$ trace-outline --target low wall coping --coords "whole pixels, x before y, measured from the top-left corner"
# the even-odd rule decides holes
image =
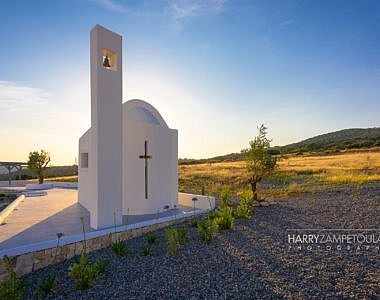
[[[4,221],[15,208],[25,199],[25,197],[24,195],[20,195],[20,196],[11,202],[4,210],[0,212],[0,223],[1,225]]]

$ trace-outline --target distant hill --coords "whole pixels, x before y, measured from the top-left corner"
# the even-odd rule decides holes
[[[276,146],[271,149],[273,154],[290,154],[292,153],[301,154],[305,152],[337,152],[348,149],[358,149],[376,147],[380,147],[380,127],[376,127],[364,129],[359,128],[347,129],[320,135],[295,143],[290,144],[283,146]],[[241,160],[242,158],[240,153],[233,153],[206,159],[179,159],[179,164],[181,165],[203,163],[208,163],[228,161],[234,161]]]
[[[241,160],[241,154],[239,153],[233,153],[225,155],[224,155],[206,159],[197,159],[179,158],[178,162],[180,166],[181,165],[197,164],[202,163],[210,163],[226,161],[237,161]]]
[[[380,127],[375,128],[359,129],[361,128],[346,129],[316,136],[302,141],[284,146],[274,147],[273,150],[281,151],[279,153],[300,153],[307,152],[334,151],[338,151],[348,149],[356,149],[380,146]]]

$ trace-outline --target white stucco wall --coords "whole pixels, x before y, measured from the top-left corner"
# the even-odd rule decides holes
[[[122,224],[122,153],[123,149],[122,126],[122,37],[96,24],[91,33],[90,46],[91,66],[91,128],[80,140],[79,160],[83,152],[88,152],[89,165],[86,171],[81,166],[81,161],[79,161],[79,186],[78,201],[90,211],[90,219],[91,227],[97,229],[113,226],[115,212],[117,225]],[[115,53],[117,57],[111,70],[103,67],[103,58],[105,50]]]
[[[78,166],[78,202],[88,210],[91,211],[93,208],[94,203],[90,199],[94,199],[96,190],[97,190],[95,185],[92,189],[91,186],[91,170],[94,165],[94,156],[90,149],[91,129],[89,129],[82,136],[79,140]],[[89,157],[88,165],[87,169],[82,167],[82,161],[81,154],[83,153],[88,153]]]
[[[123,104],[124,130],[124,147],[123,154],[124,158],[123,203],[123,214],[126,215],[127,213],[135,215],[148,214],[153,214],[163,210],[164,206],[169,205],[171,208],[178,204],[178,134],[177,130],[170,129],[155,108],[146,102],[139,100],[131,100]],[[138,157],[144,154],[144,141],[148,141],[148,155],[153,156],[148,161],[148,199],[145,198],[145,160]]]
[[[177,195],[176,174],[173,170],[176,165],[177,157],[173,149],[172,145],[177,143],[177,131],[159,127],[149,124],[133,124],[125,124],[126,137],[124,151],[124,194],[123,213],[126,214],[129,207],[129,214],[151,214],[163,209],[166,204],[172,207],[178,203],[176,195]],[[144,153],[144,141],[148,140],[148,154],[152,156],[148,161],[148,199],[145,199],[145,160],[138,157]]]
[[[116,212],[116,225],[122,225],[122,161],[123,157],[122,114],[122,37],[117,34],[97,25],[91,32],[91,78],[95,80],[91,80],[92,117],[93,143],[92,148],[96,148],[97,152],[96,156],[97,176],[96,181],[98,189],[96,197],[97,204],[96,213],[92,214],[91,226],[97,229],[114,225],[114,215]],[[105,48],[117,54],[117,61],[112,63],[114,70],[108,69],[103,67],[103,56]]]

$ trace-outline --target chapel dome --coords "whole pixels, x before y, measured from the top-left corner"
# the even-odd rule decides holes
[[[160,114],[153,106],[146,102],[142,100],[137,99],[133,99],[123,103],[123,123],[144,123],[153,124],[157,126],[168,128],[166,123]]]

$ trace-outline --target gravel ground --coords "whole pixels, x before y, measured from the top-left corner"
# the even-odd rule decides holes
[[[49,299],[139,299],[143,298],[176,299],[210,299],[295,298],[367,298],[380,299],[380,258],[379,243],[368,248],[337,250],[335,243],[330,250],[324,244],[320,249],[314,248],[312,250],[291,248],[288,242],[288,234],[305,233],[301,231],[289,231],[289,229],[322,229],[374,229],[370,233],[380,234],[380,183],[363,186],[338,186],[313,195],[309,194],[280,201],[275,205],[255,208],[254,217],[250,220],[236,220],[234,230],[218,231],[211,245],[206,245],[201,242],[196,229],[189,226],[190,241],[182,247],[179,256],[167,255],[163,230],[155,232],[161,243],[152,246],[152,255],[143,257],[141,247],[147,244],[146,236],[127,241],[132,254],[121,258],[108,249],[99,250],[89,254],[91,261],[102,255],[109,261],[106,273],[87,291],[78,291],[74,289],[74,283],[67,274],[67,269],[73,260],[53,265],[24,276],[29,285],[27,298],[34,298],[38,287],[39,277],[54,273],[58,276],[58,285],[54,294],[48,295]],[[345,234],[349,231],[336,231],[335,233]]]

